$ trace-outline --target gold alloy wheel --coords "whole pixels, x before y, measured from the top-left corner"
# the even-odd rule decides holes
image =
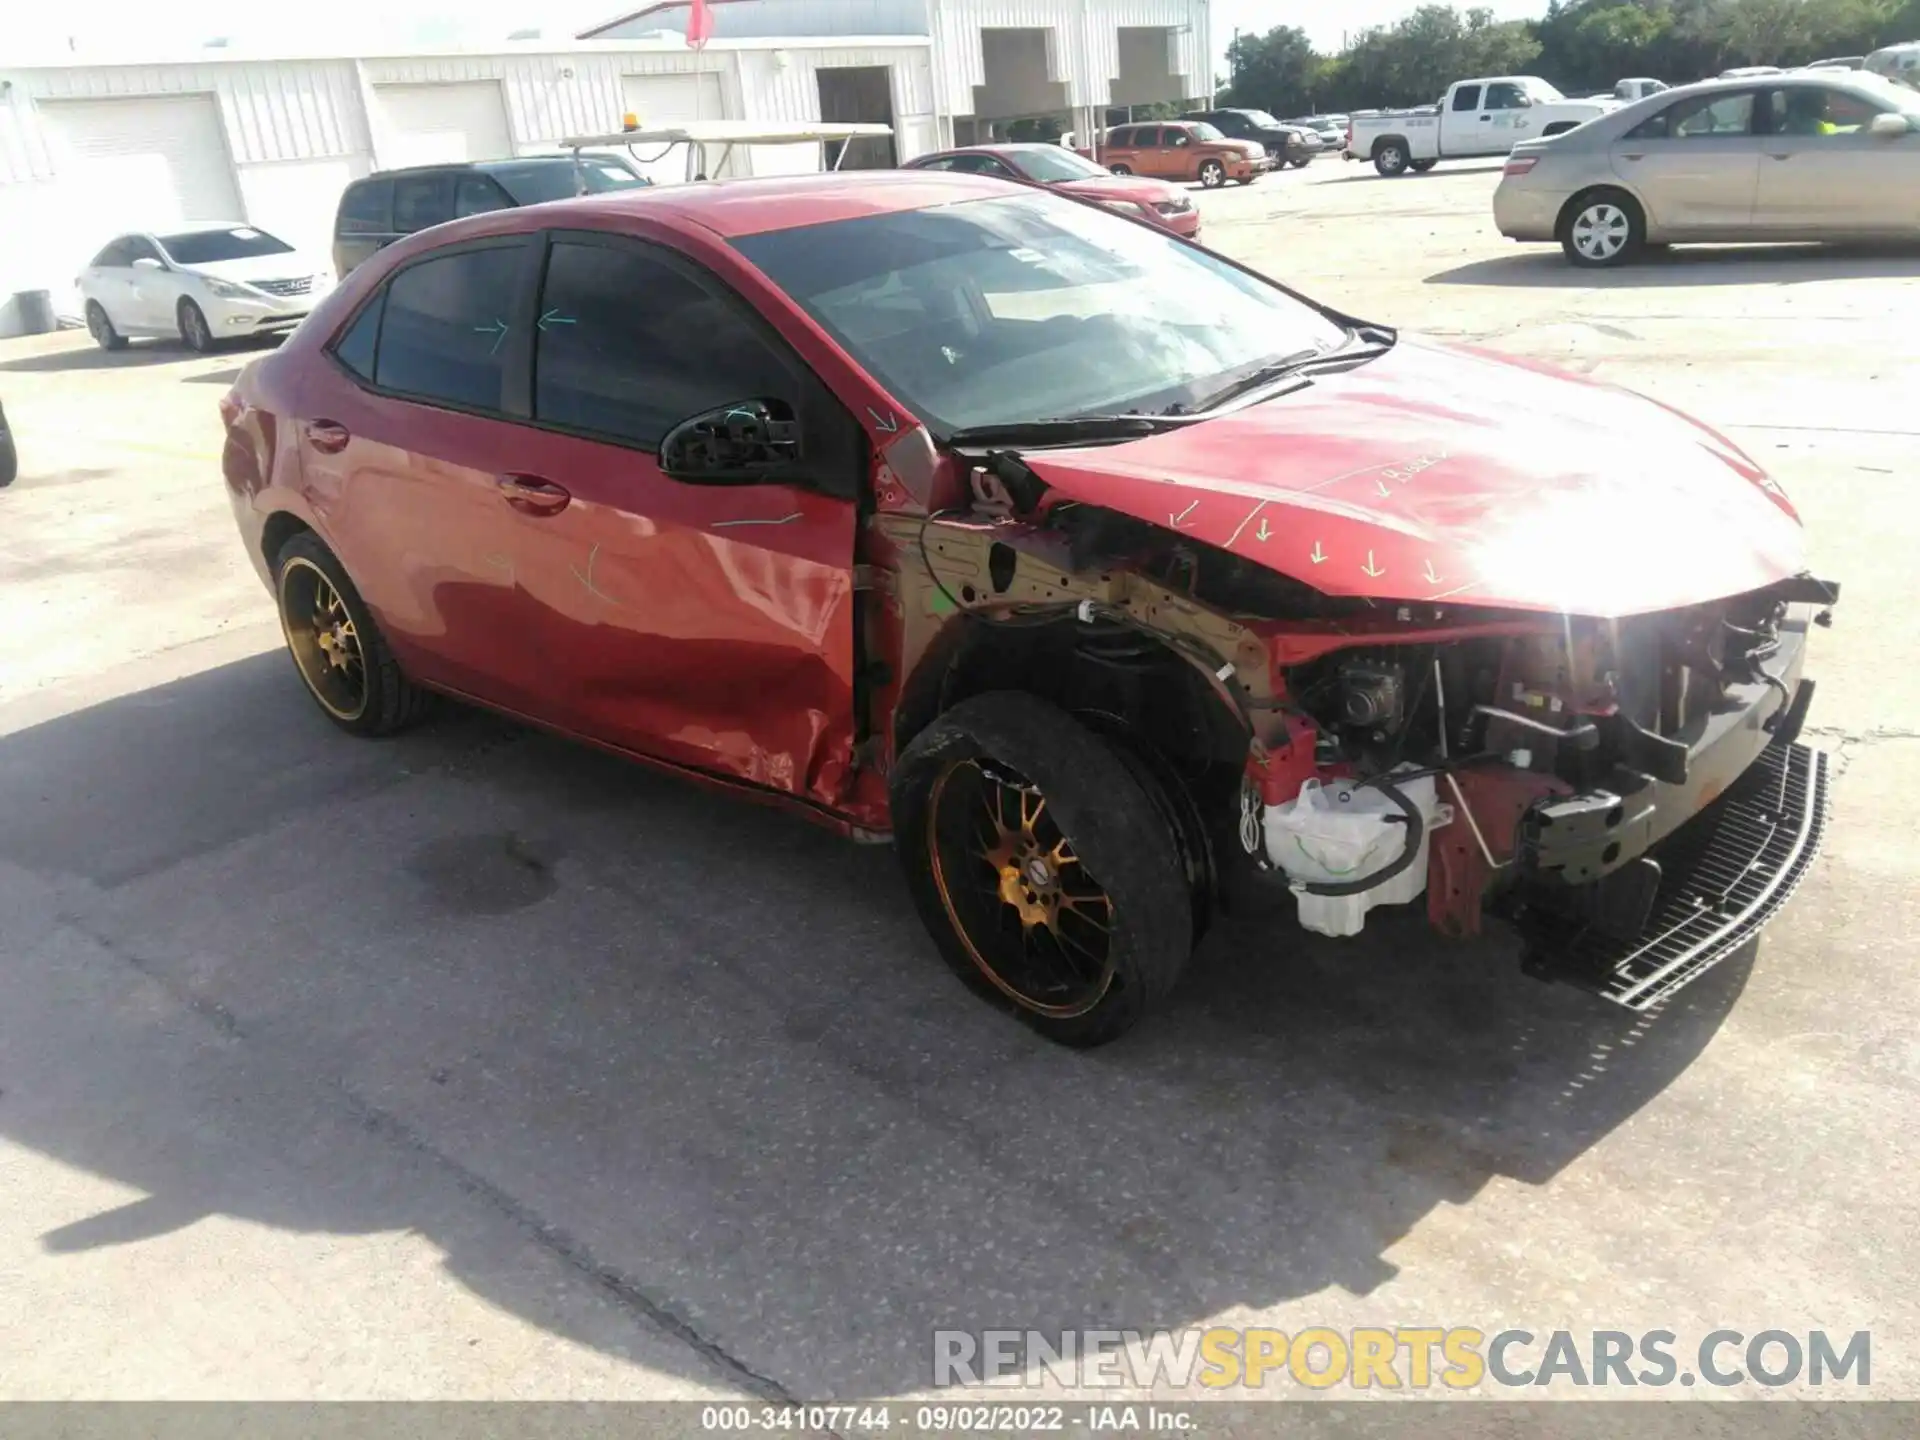
[[[954,763],[936,781],[929,801],[927,841],[934,883],[954,931],[985,978],[1016,1004],[1049,1018],[1072,1019],[1093,1010],[1111,989],[1115,971],[1112,900],[1084,866],[1055,821],[1038,786],[970,759]]]
[[[300,674],[317,701],[332,715],[343,722],[354,722],[365,712],[368,701],[367,673],[360,638],[354,621],[335,585],[315,563],[297,556],[284,563],[280,580],[281,618],[286,639]]]

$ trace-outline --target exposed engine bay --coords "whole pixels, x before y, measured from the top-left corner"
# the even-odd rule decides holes
[[[1373,905],[1424,901],[1431,926],[1452,937],[1476,936],[1490,911],[1519,923],[1531,972],[1582,984],[1632,1008],[1648,1008],[1737,947],[1784,900],[1813,852],[1825,806],[1825,757],[1796,744],[1813,687],[1800,677],[1808,624],[1826,624],[1839,587],[1804,576],[1707,604],[1617,619],[1329,596],[1241,557],[1101,507],[1064,503],[1016,519],[1009,506],[932,517],[880,516],[879,527],[904,553],[921,557],[933,594],[903,596],[909,632],[955,612],[975,623],[972,649],[1052,687],[1070,709],[1133,735],[1148,762],[1175,773],[1196,815],[1193,870],[1208,870],[1227,907],[1245,885],[1292,892],[1302,925],[1327,935],[1359,934]],[[957,684],[985,659],[956,658]],[[902,564],[903,585],[923,567]]]

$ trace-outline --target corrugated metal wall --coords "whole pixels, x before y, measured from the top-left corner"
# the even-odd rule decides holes
[[[26,83],[14,85],[35,100],[104,99],[129,96],[203,93],[214,95],[219,103],[232,157],[239,164],[346,155],[369,150],[369,140],[352,61],[275,61],[197,65],[82,67],[26,71]]]

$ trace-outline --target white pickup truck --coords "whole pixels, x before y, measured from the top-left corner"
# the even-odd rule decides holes
[[[1383,111],[1354,116],[1349,127],[1345,152],[1348,159],[1371,160],[1382,176],[1430,170],[1439,160],[1505,154],[1519,141],[1555,135],[1617,107],[1614,99],[1570,100],[1541,78],[1505,76],[1469,79],[1453,83],[1436,106],[1403,111]]]

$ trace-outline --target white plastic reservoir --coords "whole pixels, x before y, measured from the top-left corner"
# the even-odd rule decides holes
[[[1325,784],[1310,778],[1294,800],[1264,808],[1264,831],[1268,856],[1294,883],[1300,924],[1308,930],[1331,936],[1351,936],[1362,932],[1367,912],[1375,905],[1407,903],[1418,898],[1426,889],[1430,832],[1452,821],[1452,808],[1437,801],[1435,778],[1430,775],[1395,785],[1422,814],[1425,829],[1412,864],[1377,886],[1345,897],[1313,895],[1299,887],[1305,881],[1347,883],[1380,871],[1403,853],[1408,830],[1402,810],[1378,788],[1343,779]]]

